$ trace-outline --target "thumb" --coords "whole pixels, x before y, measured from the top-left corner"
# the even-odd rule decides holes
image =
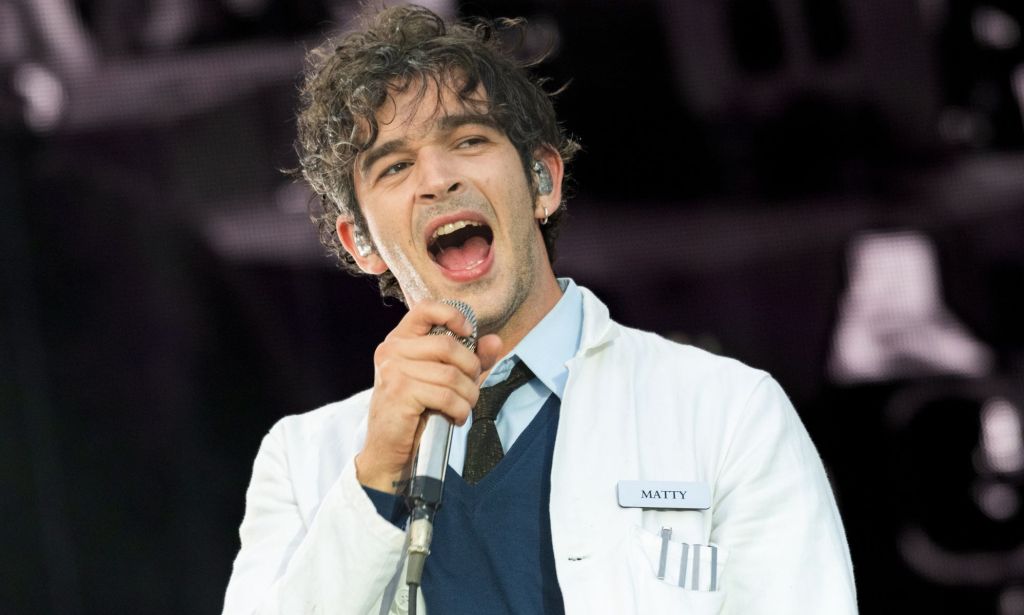
[[[495,334],[488,334],[478,339],[477,344],[476,353],[480,360],[481,364],[481,373],[484,373],[491,369],[498,359],[502,356],[503,344],[502,340]]]

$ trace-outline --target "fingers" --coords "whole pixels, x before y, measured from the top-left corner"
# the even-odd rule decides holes
[[[460,336],[472,336],[474,328],[458,310],[447,304],[425,301],[414,306],[378,347],[374,355],[375,372],[374,389],[371,396],[366,438],[363,448],[357,457],[357,476],[363,485],[388,491],[410,464],[423,412],[428,409],[440,412],[457,424],[464,424],[479,396],[479,379],[483,369],[482,358],[490,368],[502,346],[496,336],[485,336],[483,353],[479,357],[451,336],[429,334],[433,327],[440,324]]]
[[[471,379],[476,379],[480,374],[481,366],[479,357],[449,336],[427,335],[410,338],[390,338],[379,344],[375,354],[375,362],[379,370],[388,360],[404,359],[418,361],[430,361],[453,366]]]
[[[477,401],[479,394],[479,389],[475,378],[470,377],[460,369],[452,365],[426,360],[415,360],[399,359],[391,362],[381,370],[381,381],[377,387],[385,397],[397,405],[412,407],[414,413],[424,409],[436,410],[446,415],[457,424],[463,424]]]
[[[442,325],[458,335],[464,337],[472,336],[474,332],[473,327],[462,313],[453,306],[436,301],[425,300],[416,304],[403,318],[391,334],[399,337],[426,336],[435,325]]]

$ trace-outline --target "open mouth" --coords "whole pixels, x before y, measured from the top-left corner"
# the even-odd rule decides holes
[[[481,222],[468,220],[459,220],[439,226],[433,233],[428,243],[427,248],[433,259],[443,269],[454,272],[470,270],[485,262],[490,253],[493,234],[489,226]]]

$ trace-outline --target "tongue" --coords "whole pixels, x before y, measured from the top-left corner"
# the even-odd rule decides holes
[[[479,264],[487,257],[490,247],[488,242],[483,237],[475,236],[470,238],[460,246],[447,248],[441,251],[436,257],[437,263],[442,267],[449,270],[464,270],[469,269]]]

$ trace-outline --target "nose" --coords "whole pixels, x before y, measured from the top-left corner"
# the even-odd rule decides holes
[[[433,202],[442,201],[462,191],[465,185],[451,161],[448,157],[440,153],[421,150],[416,165],[419,177],[417,193],[417,200],[425,202]]]

